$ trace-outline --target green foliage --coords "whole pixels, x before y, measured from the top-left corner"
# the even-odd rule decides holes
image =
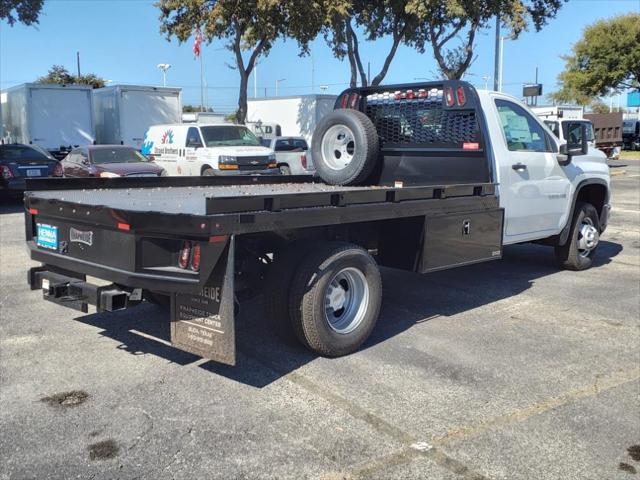
[[[337,58],[348,58],[351,71],[351,85],[356,86],[359,75],[361,85],[382,83],[399,45],[406,45],[423,54],[427,45],[431,47],[441,72],[448,78],[461,78],[473,60],[474,43],[477,31],[488,26],[490,21],[498,15],[514,38],[532,23],[537,31],[544,26],[548,19],[554,17],[565,0],[377,0],[371,1],[355,0],[324,0],[325,23],[322,31],[325,39]],[[365,41],[373,41],[390,36],[392,43],[380,72],[372,79],[367,78],[359,53],[358,31],[363,32]]]
[[[166,34],[168,40],[175,36],[180,42],[186,42],[200,28],[205,41],[210,42],[215,39],[222,40],[227,48],[234,54],[235,66],[240,76],[240,88],[238,104],[238,122],[245,122],[247,106],[247,91],[248,79],[258,57],[267,55],[278,38],[294,38],[299,42],[302,54],[308,52],[308,44],[317,34],[322,23],[322,10],[316,1],[301,2],[294,0],[279,1],[275,0],[160,0],[155,4],[160,10],[161,32]]]
[[[451,79],[460,79],[473,61],[475,36],[477,32],[492,25],[496,16],[500,16],[502,24],[514,39],[532,23],[537,32],[547,23],[548,19],[553,18],[566,0],[449,0],[445,2],[438,0],[409,0],[406,8],[420,19],[420,34],[431,46],[440,70],[445,77]]]
[[[0,20],[6,20],[11,27],[17,22],[27,25],[37,24],[39,16],[43,6],[44,0],[0,0]]]
[[[566,62],[564,71],[559,75],[559,81],[562,86],[555,96],[556,100],[568,102],[574,101],[585,105],[590,103],[594,97],[607,95],[613,90],[618,91],[630,88],[640,89],[640,13],[631,13],[606,20],[601,20],[586,28],[581,39],[572,48],[572,54],[563,57]]]
[[[184,104],[186,105],[183,105],[182,112],[185,113],[196,113],[201,111],[201,107],[188,104]],[[214,112],[213,108],[209,107],[206,107],[204,111],[207,112]]]
[[[38,78],[36,82],[44,84],[61,84],[65,85],[76,84],[90,85],[93,88],[101,88],[105,86],[105,80],[93,74],[86,74],[79,77],[71,74],[69,72],[66,68],[60,65],[54,65],[45,76]]]
[[[352,0],[325,0],[323,7],[325,23],[322,29],[323,36],[337,58],[342,59],[347,57],[351,70],[351,86],[356,86],[358,74],[361,85],[365,86],[369,84],[376,85],[380,84],[384,78],[400,44],[414,47],[420,51],[424,51],[424,38],[419,29],[420,19],[407,9],[408,2],[404,0],[374,0],[368,1]],[[374,41],[388,36],[392,37],[392,44],[386,55],[380,72],[371,79],[367,77],[359,52],[359,41],[356,30],[362,31],[366,41]]]

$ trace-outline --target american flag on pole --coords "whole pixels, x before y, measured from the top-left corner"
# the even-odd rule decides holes
[[[195,57],[199,57],[201,53],[201,48],[202,38],[201,31],[198,29],[195,36],[193,47],[193,52],[195,56]]]

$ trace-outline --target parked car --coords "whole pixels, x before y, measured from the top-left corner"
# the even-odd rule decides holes
[[[155,125],[149,128],[143,144],[142,153],[149,155],[157,164],[161,166],[172,176],[223,176],[249,174],[256,175],[280,175],[273,150],[262,146],[256,136],[244,125],[224,124],[189,124]]]
[[[640,120],[636,119],[625,119],[623,122],[623,145],[625,150],[640,150]]]
[[[4,144],[0,146],[0,193],[20,193],[25,190],[26,182],[26,178],[58,177],[62,176],[62,168],[60,162],[55,159],[49,152],[38,146],[33,145],[11,144]]]
[[[62,162],[63,171],[65,177],[152,177],[166,175],[164,169],[151,161],[134,148],[121,145],[93,145],[73,149]]]
[[[265,139],[261,140],[262,145],[269,148],[275,152],[277,166],[283,175],[314,175],[315,169],[309,157],[308,152],[309,148],[306,140],[302,137],[277,137],[270,139]]]

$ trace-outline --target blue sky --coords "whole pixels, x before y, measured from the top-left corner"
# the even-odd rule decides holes
[[[76,51],[80,51],[82,71],[95,73],[116,83],[161,85],[162,77],[156,66],[160,62],[173,65],[167,75],[167,85],[183,87],[183,103],[200,104],[200,64],[193,58],[191,42],[181,45],[175,40],[168,42],[159,32],[158,12],[150,0],[46,0],[39,25],[33,27],[0,25],[0,88],[34,80],[45,73],[52,64],[61,64],[74,72],[76,67]],[[640,0],[570,0],[541,32],[527,31],[515,41],[505,41],[504,56],[503,91],[520,96],[522,83],[534,81],[536,65],[545,94],[555,89],[556,78],[563,66],[561,55],[566,54],[586,26],[600,19],[640,10]],[[320,93],[319,85],[328,85],[327,93],[339,93],[347,84],[349,77],[348,63],[335,60],[321,38],[313,43],[313,59],[297,57],[297,46],[294,41],[278,42],[267,58],[261,59],[258,69],[258,96],[275,94],[275,80],[285,78],[280,84],[279,95],[312,93],[312,62],[315,67],[315,93]],[[238,73],[226,66],[233,63],[231,53],[223,49],[219,41],[203,47],[208,103],[219,110],[232,111],[237,101]],[[438,69],[430,51],[420,54],[409,48],[400,47],[384,82],[389,84],[412,81],[417,77],[434,78]],[[489,29],[481,32],[476,43],[476,58],[466,79],[480,86],[484,85],[483,76],[493,74],[494,31]],[[370,62],[372,74],[377,73],[389,48],[387,40],[362,44],[361,49],[364,62]],[[253,82],[250,82],[249,96],[253,95]]]

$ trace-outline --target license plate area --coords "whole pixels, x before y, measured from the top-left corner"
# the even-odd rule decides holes
[[[59,230],[58,226],[42,223],[36,223],[36,244],[40,247],[51,250],[58,250]]]
[[[37,177],[41,176],[41,170],[39,169],[27,169],[26,172],[26,176],[29,177]]]

